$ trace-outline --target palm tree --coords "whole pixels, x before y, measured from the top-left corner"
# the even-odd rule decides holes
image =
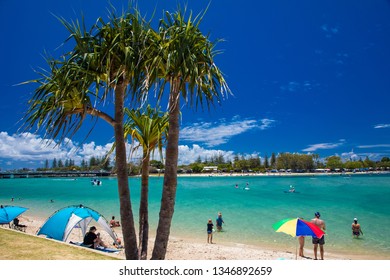
[[[116,148],[116,165],[121,219],[126,259],[138,259],[138,250],[129,190],[124,127],[124,112],[125,102],[137,101],[143,97],[143,93],[147,91],[152,79],[147,74],[146,57],[149,45],[149,27],[135,8],[133,13],[127,13],[119,17],[112,12],[107,23],[100,17],[94,26],[89,30],[80,21],[68,22],[63,19],[59,19],[70,33],[69,38],[65,41],[74,40],[73,48],[58,60],[51,58],[46,58],[51,71],[38,73],[42,78],[28,82],[38,84],[33,96],[29,102],[30,106],[26,113],[24,128],[31,129],[35,127],[39,130],[44,130],[47,136],[62,141],[67,137],[73,136],[79,129],[88,114],[93,119],[100,118],[109,123],[114,129]],[[114,107],[112,115],[102,110],[113,101]]]
[[[125,136],[131,136],[132,140],[137,140],[139,144],[134,149],[141,146],[143,151],[142,162],[142,174],[141,193],[139,213],[139,251],[140,259],[145,260],[147,257],[149,231],[148,210],[148,197],[149,175],[149,165],[151,153],[156,149],[158,149],[162,158],[162,152],[163,142],[168,132],[168,113],[163,114],[158,111],[153,109],[148,105],[146,109],[142,112],[139,110],[127,110],[125,111],[129,118],[125,125]]]
[[[214,56],[218,53],[214,50],[215,44],[198,29],[204,15],[197,16],[192,22],[192,13],[187,20],[184,13],[180,9],[174,13],[165,12],[165,18],[161,20],[157,38],[158,46],[154,48],[159,52],[155,54],[153,62],[162,81],[158,98],[161,99],[165,85],[169,84],[170,93],[168,102],[169,122],[169,130],[167,139],[165,171],[159,220],[152,259],[164,259],[168,243],[175,202],[177,183],[178,150],[179,130],[180,100],[181,96],[189,105],[202,106],[206,103],[208,108],[215,100],[219,102],[230,91],[220,70],[214,63]]]

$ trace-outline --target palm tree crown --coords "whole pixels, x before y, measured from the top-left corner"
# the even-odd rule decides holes
[[[126,137],[130,136],[133,140],[137,140],[139,144],[138,146],[142,147],[144,154],[146,153],[146,157],[151,155],[149,154],[157,148],[162,158],[162,153],[163,143],[167,135],[168,131],[168,113],[163,114],[157,110],[152,108],[148,105],[143,112],[139,109],[131,109],[126,108],[125,112],[128,117],[127,121],[124,128]]]

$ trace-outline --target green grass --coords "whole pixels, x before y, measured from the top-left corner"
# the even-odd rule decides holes
[[[118,260],[118,258],[114,256],[110,256],[99,252],[95,252],[89,249],[79,247],[70,245],[40,237],[30,235],[0,227],[0,252],[1,250],[0,259],[3,260]]]

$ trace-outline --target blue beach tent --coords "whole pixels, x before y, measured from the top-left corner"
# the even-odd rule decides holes
[[[37,235],[45,235],[49,238],[55,239],[61,241],[66,241],[73,228],[78,227],[81,229],[83,236],[85,235],[88,229],[88,226],[92,220],[95,220],[113,239],[116,243],[117,237],[114,231],[112,230],[107,221],[103,216],[96,211],[82,205],[77,206],[69,206],[61,209],[57,211],[51,216],[47,220],[42,227],[38,230]]]
[[[29,209],[27,208],[17,206],[5,205],[1,205],[0,208],[0,224],[8,224],[16,218],[23,213]]]

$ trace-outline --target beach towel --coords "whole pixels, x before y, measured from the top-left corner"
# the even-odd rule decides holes
[[[103,247],[101,246],[96,247],[98,248],[93,248],[96,250],[98,250],[104,252],[110,253],[114,253],[118,254],[120,251],[119,249]],[[87,246],[85,245],[81,242],[75,242],[71,241],[68,243],[75,245],[87,248],[94,249]]]

